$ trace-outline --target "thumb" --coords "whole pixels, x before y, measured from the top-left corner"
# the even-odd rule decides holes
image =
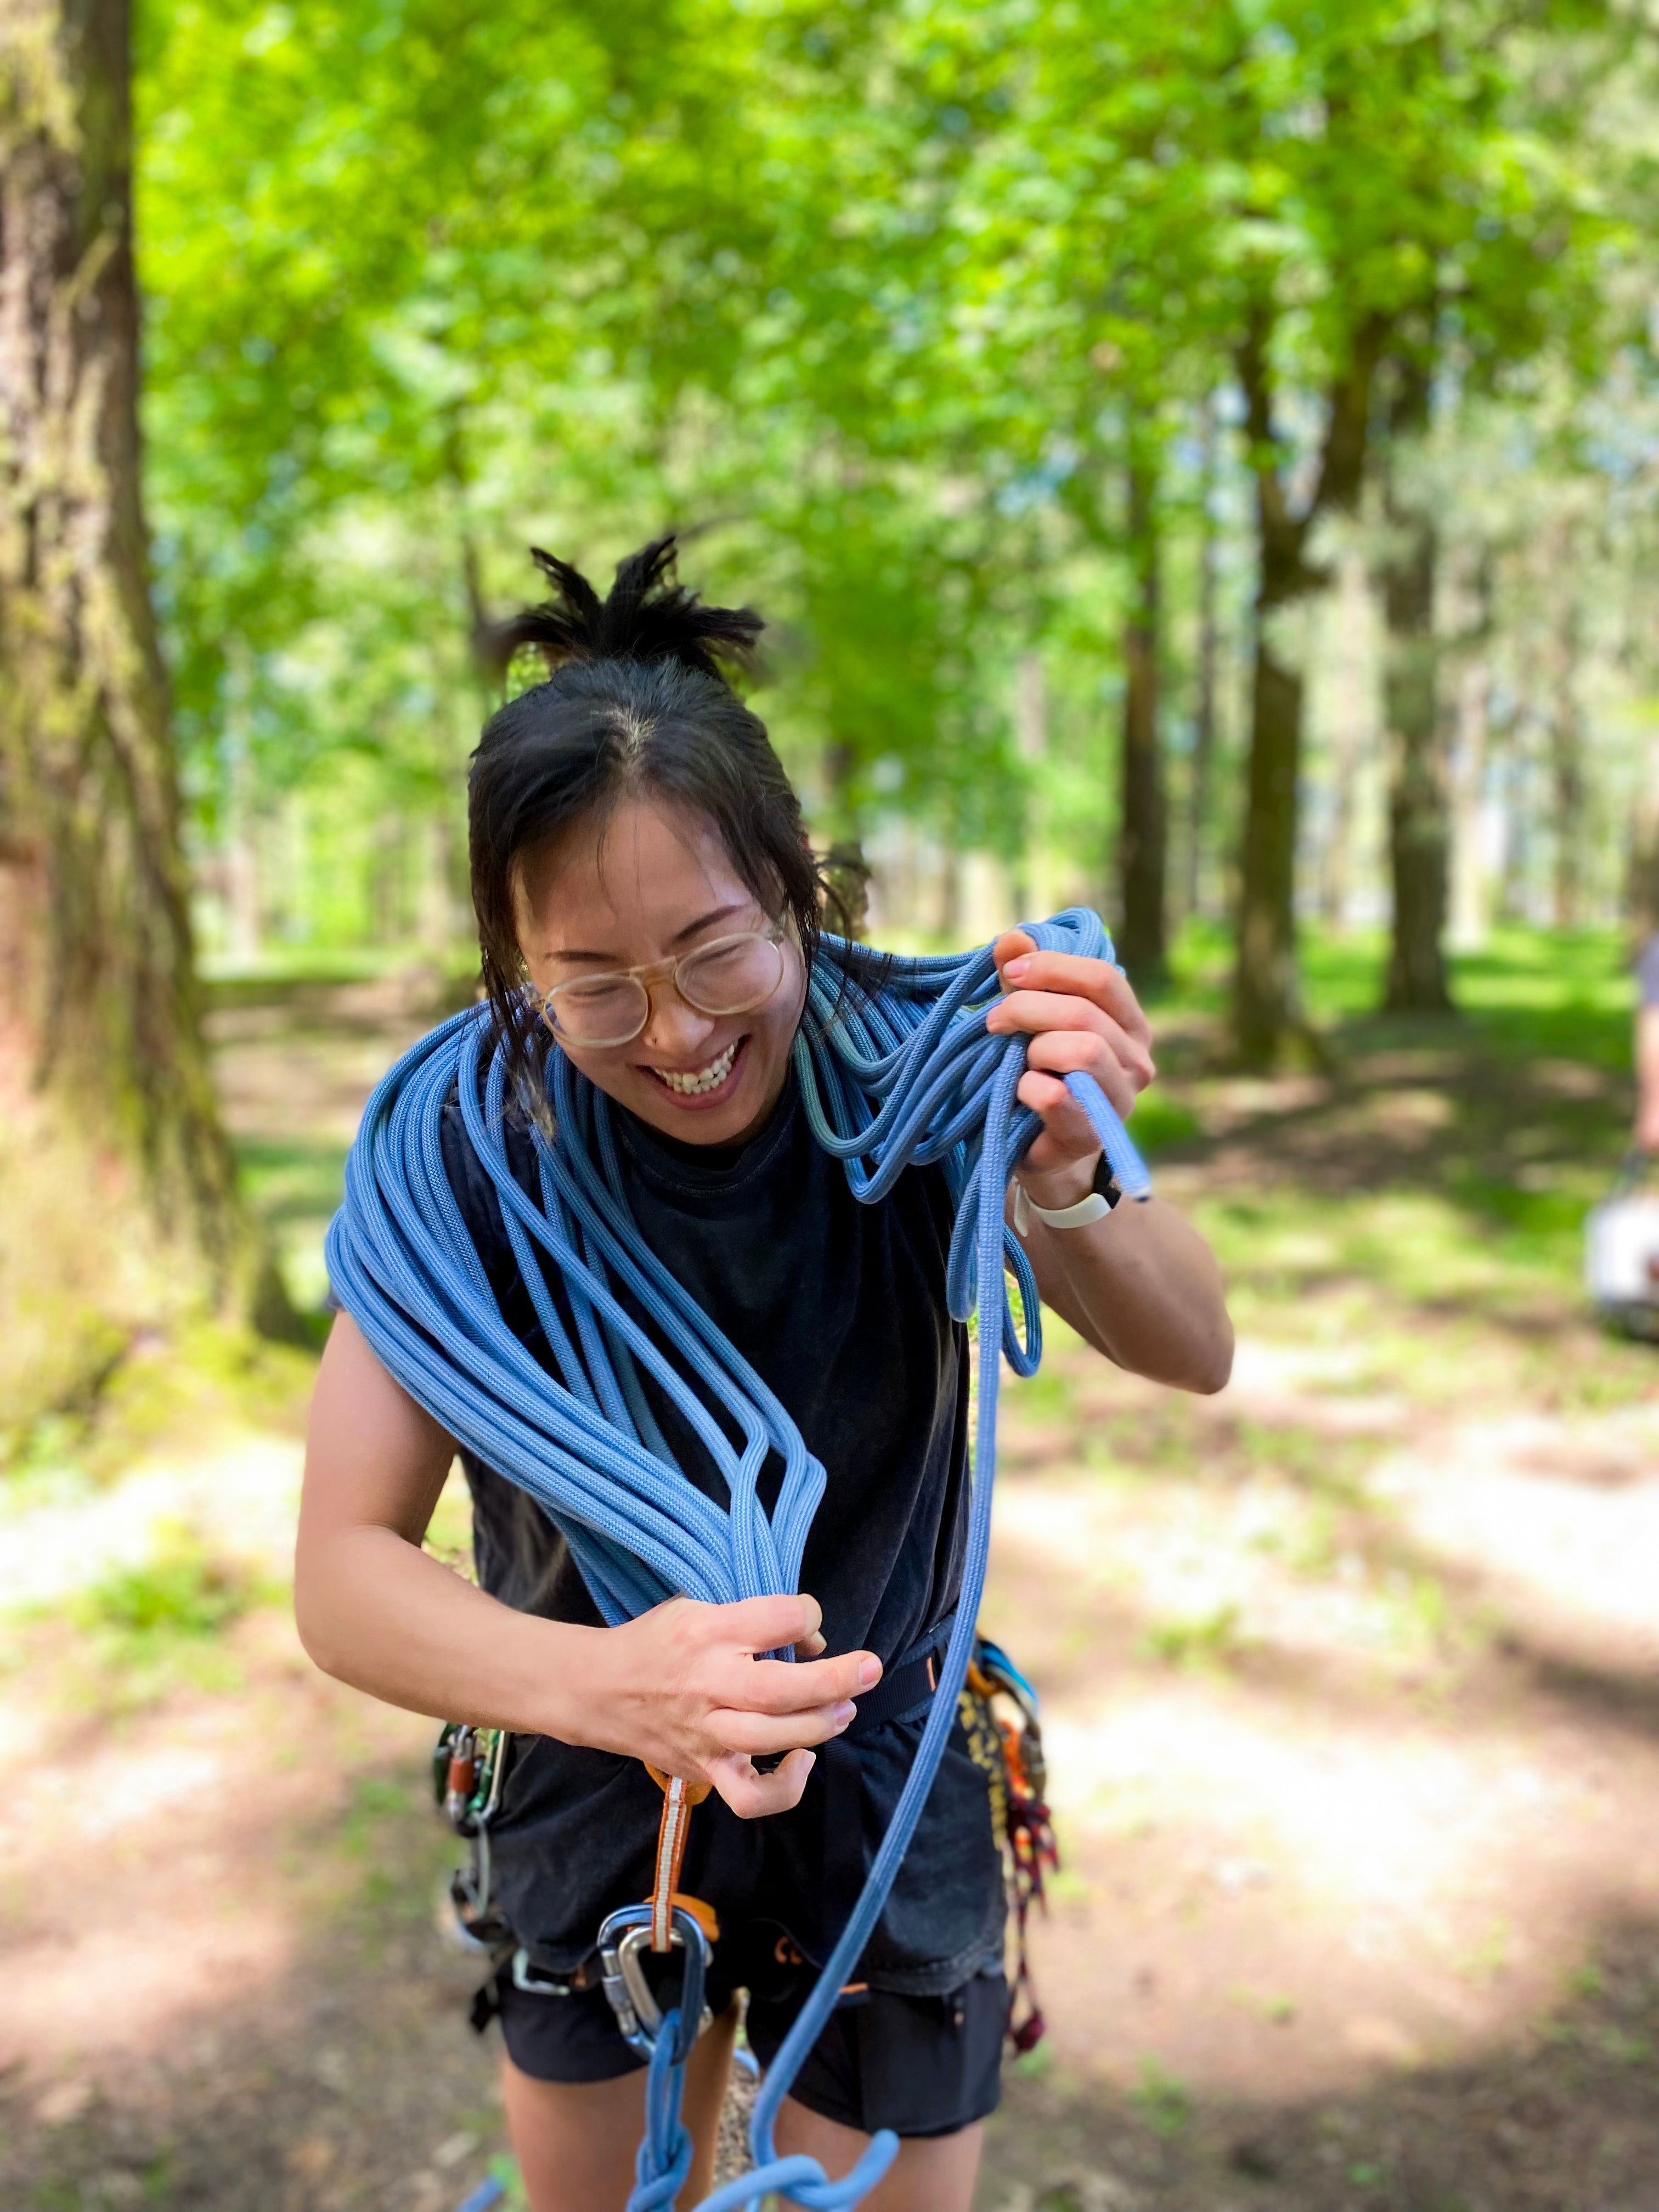
[[[726,1616],[721,1626],[750,1654],[787,1650],[817,1635],[823,1612],[816,1600],[804,1593],[792,1595],[757,1598],[738,1601],[722,1609]]]
[[[1014,929],[1006,932],[996,939],[992,948],[993,957],[998,969],[1000,981],[1003,971],[1010,961],[1032,952],[1036,949],[1035,940],[1023,930]]]

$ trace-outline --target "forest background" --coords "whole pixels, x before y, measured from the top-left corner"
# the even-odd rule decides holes
[[[246,1243],[199,1044],[199,973],[348,973],[422,959],[445,976],[471,962],[465,853],[465,761],[494,690],[476,647],[532,585],[532,542],[594,570],[668,527],[696,585],[760,605],[772,626],[759,702],[848,881],[869,867],[869,923],[891,942],[952,943],[1077,899],[1103,908],[1134,981],[1156,989],[1183,930],[1230,963],[1230,1049],[1257,1066],[1311,1048],[1296,971],[1298,922],[1385,929],[1378,1000],[1419,1012],[1450,1006],[1446,954],[1505,921],[1570,927],[1626,917],[1643,867],[1654,738],[1655,101],[1652,27],[1638,6],[1190,1],[1157,11],[1106,1],[462,8],[449,0],[213,5],[18,0],[8,12],[9,264],[41,320],[11,331],[8,848],[21,1048],[113,1154],[244,1303],[283,1304]],[[106,560],[127,643],[100,659],[52,598],[50,513],[64,573]],[[40,497],[40,454],[71,450],[100,407],[108,419],[82,459],[112,498]],[[61,266],[30,265],[21,180],[34,174]],[[80,367],[52,385],[52,300]],[[108,736],[131,708],[142,746]]]
[[[1620,910],[1652,731],[1654,373],[1650,42],[1636,21],[1559,7],[1078,7],[1012,5],[524,9],[385,5],[154,10],[138,82],[151,505],[205,950],[218,960],[466,940],[462,782],[483,709],[469,640],[531,587],[531,540],[593,568],[670,526],[699,585],[758,603],[775,625],[764,706],[826,842],[860,844],[876,865],[878,921],[944,938],[1077,896],[1104,908],[1134,973],[1154,975],[1190,915],[1237,927],[1237,1042],[1263,1059],[1297,1018],[1291,915],[1395,923],[1389,1001],[1443,1004],[1444,931],[1471,943],[1498,916],[1571,926]]]

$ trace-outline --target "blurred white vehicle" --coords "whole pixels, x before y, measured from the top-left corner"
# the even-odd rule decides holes
[[[1634,1334],[1659,1336],[1659,1193],[1643,1187],[1652,1164],[1647,1155],[1635,1152],[1626,1159],[1609,1197],[1590,1211],[1585,1221],[1585,1279],[1587,1291],[1605,1320]]]

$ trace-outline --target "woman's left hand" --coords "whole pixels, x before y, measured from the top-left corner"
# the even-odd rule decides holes
[[[1068,1073],[1086,1073],[1094,1078],[1119,1115],[1127,1121],[1138,1095],[1155,1077],[1150,1027],[1124,975],[1109,962],[1073,954],[1038,951],[1030,936],[1018,930],[1005,933],[993,948],[1005,996],[987,1012],[987,1028],[994,1034],[1026,1033],[1031,1040],[1017,1097],[1041,1116],[1043,1125],[1020,1165],[1019,1176],[1037,1204],[1063,1206],[1086,1194],[1101,1148],[1091,1123],[1061,1079]]]

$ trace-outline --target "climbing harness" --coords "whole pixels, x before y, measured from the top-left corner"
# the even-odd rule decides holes
[[[553,1050],[532,1121],[539,1203],[518,1183],[507,1156],[505,1053],[485,1057],[489,1012],[474,1006],[419,1042],[372,1094],[347,1166],[345,1199],[327,1237],[331,1283],[383,1364],[460,1443],[528,1492],[559,1528],[605,1619],[615,1626],[678,1593],[715,1604],[795,1591],[808,1529],[827,1479],[786,1410],[643,1243],[629,1215],[611,1102]],[[1000,994],[993,952],[885,963],[874,988],[860,988],[857,951],[829,939],[813,963],[793,1060],[809,1124],[862,1202],[878,1203],[910,1165],[942,1164],[956,1208],[945,1280],[952,1316],[979,1316],[980,1386],[968,1534],[958,1607],[915,1757],[855,1907],[761,2085],[750,2124],[751,2171],[705,2198],[702,2212],[737,2212],[773,2194],[820,2212],[856,2206],[892,2164],[899,2142],[883,2130],[849,2173],[833,2182],[815,2158],[777,2155],[773,2132],[780,2105],[867,1944],[921,1812],[967,1680],[988,1553],[1000,1361],[1029,1376],[1042,1355],[1038,1297],[1029,1259],[1005,1219],[1008,1179],[1040,1124],[1016,1099],[1027,1040],[989,1035],[983,1015]],[[670,1904],[684,1966],[680,1998],[653,2023],[633,2004],[645,2057],[647,2122],[629,2212],[667,2212],[689,2172],[692,2144],[678,2117],[684,2064],[701,2020],[702,1926],[688,1905]],[[510,1247],[545,1340],[552,1371],[532,1356],[503,1319],[444,1171],[440,1130],[448,1098],[497,1194]],[[1121,1194],[1146,1198],[1150,1178],[1118,1118],[1091,1078],[1073,1073],[1065,1083],[1090,1118]],[[686,1478],[668,1446],[642,1387],[646,1376],[701,1443],[726,1492],[724,1508]],[[1040,948],[1110,958],[1110,944],[1097,915],[1075,908],[1026,930]],[[623,1960],[629,1936],[659,1914],[655,1898],[608,1921],[624,1995],[637,1995]],[[775,1455],[783,1472],[769,1515],[758,1498],[762,1470]],[[1013,1275],[1022,1326],[1017,1326],[1004,1275]]]

